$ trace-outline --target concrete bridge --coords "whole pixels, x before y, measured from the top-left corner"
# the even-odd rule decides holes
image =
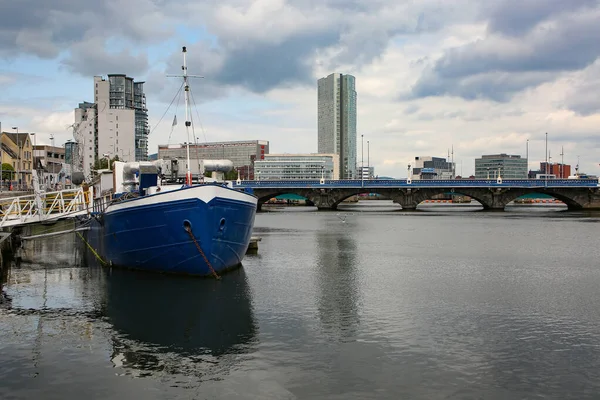
[[[468,196],[480,202],[485,210],[503,210],[508,203],[524,195],[535,193],[549,195],[564,202],[571,209],[600,209],[600,181],[596,179],[550,179],[504,180],[500,178],[491,180],[406,180],[335,180],[240,181],[233,182],[233,188],[251,191],[259,198],[258,206],[259,210],[266,201],[281,194],[294,194],[304,197],[321,210],[335,210],[342,201],[352,196],[363,193],[375,193],[389,198],[406,210],[414,210],[419,203],[445,193],[451,193]]]

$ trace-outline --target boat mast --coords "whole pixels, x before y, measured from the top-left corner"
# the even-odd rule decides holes
[[[191,125],[189,107],[189,88],[187,70],[186,55],[187,51],[186,46],[182,46],[183,60],[183,64],[182,68],[183,72],[184,89],[185,105],[185,124],[187,137],[186,154],[187,169],[185,182],[188,186],[192,184],[192,176],[190,166],[190,139],[189,130]]]
[[[190,159],[190,132],[189,132],[191,125],[191,116],[189,96],[190,89],[188,81],[189,78],[203,78],[203,76],[195,75],[189,75],[187,72],[187,65],[186,56],[187,52],[186,45],[182,47],[183,58],[182,75],[167,75],[167,77],[178,77],[183,78],[184,89],[185,107],[185,124],[187,137],[186,152],[186,157],[187,167],[185,183],[188,185],[192,185],[192,179]]]

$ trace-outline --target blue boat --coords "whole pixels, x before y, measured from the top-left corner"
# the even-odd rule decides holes
[[[106,263],[115,266],[162,272],[197,275],[214,275],[240,265],[250,243],[257,205],[257,198],[251,193],[232,189],[231,183],[222,182],[218,164],[211,183],[205,181],[193,183],[190,167],[188,139],[187,158],[187,170],[184,183],[163,185],[159,162],[114,162],[112,170],[100,175],[93,189],[97,196],[94,202],[94,215],[88,235],[91,246],[96,249],[99,257]],[[185,88],[186,120],[189,114],[189,88],[184,46],[183,76]],[[185,125],[189,135],[190,121],[186,121]]]
[[[111,265],[156,271],[200,275],[215,274],[240,265],[250,242],[256,210],[257,197],[219,184],[182,185],[155,193],[128,199],[126,195],[134,192],[117,193],[104,211],[98,214],[89,233],[91,242],[97,247],[100,257]],[[119,202],[119,195],[126,198]]]

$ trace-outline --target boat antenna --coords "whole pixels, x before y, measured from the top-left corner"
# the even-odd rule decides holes
[[[192,75],[188,75],[187,70],[187,59],[186,61],[187,50],[186,45],[182,47],[183,58],[182,75],[176,76],[183,78],[184,93],[185,103],[185,124],[187,137],[186,148],[186,157],[187,167],[185,183],[186,185],[191,186],[192,182],[191,166],[190,159],[190,148],[189,150],[190,142],[190,131],[191,122],[189,94],[190,90],[188,80],[189,77],[203,78],[202,76]],[[173,76],[172,74],[167,76]]]

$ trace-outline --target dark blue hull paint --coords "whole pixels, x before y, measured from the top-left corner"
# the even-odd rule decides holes
[[[140,206],[104,213],[93,224],[89,233],[90,243],[97,249],[104,260],[115,266],[161,272],[200,275],[208,275],[212,272],[184,227],[184,222],[189,221],[194,235],[203,252],[216,272],[218,272],[238,266],[246,253],[252,233],[256,209],[253,204],[220,197],[216,197],[208,203],[196,198],[191,198]]]

